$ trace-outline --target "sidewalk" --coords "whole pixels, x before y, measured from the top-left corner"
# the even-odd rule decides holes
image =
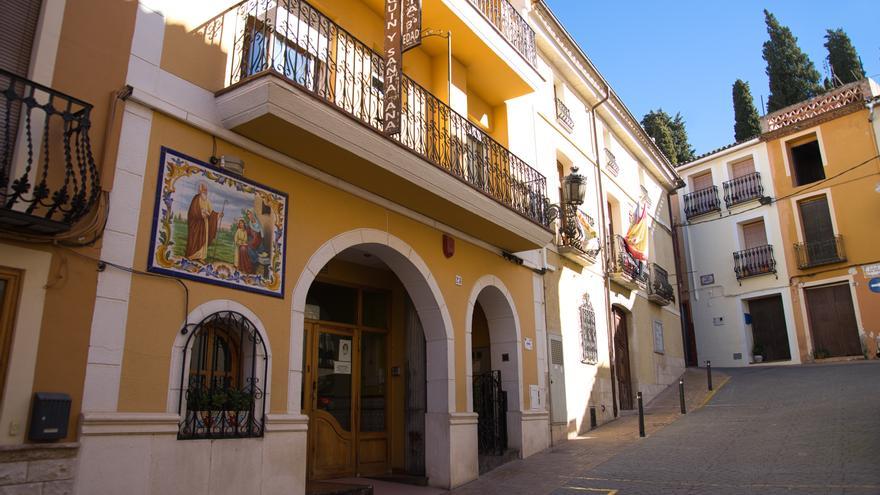
[[[605,462],[639,440],[637,414],[627,414],[596,429],[583,436],[572,439],[523,460],[517,460],[504,465],[482,476],[477,480],[449,492],[453,495],[518,495],[538,495],[552,492],[583,472]],[[681,417],[678,394],[677,381],[645,406],[645,424],[647,437]],[[707,392],[706,370],[690,368],[684,373],[686,406],[689,412],[700,407],[710,399],[715,392]],[[714,387],[716,391],[726,383],[730,376],[713,369]]]

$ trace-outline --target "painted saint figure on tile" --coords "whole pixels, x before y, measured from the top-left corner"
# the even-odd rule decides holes
[[[287,205],[286,195],[168,149],[163,148],[160,179],[157,188],[157,202],[149,264],[150,271],[244,289],[282,297]],[[227,208],[241,213],[226,215]]]

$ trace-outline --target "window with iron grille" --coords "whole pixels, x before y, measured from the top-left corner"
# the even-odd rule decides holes
[[[581,362],[587,364],[596,364],[598,361],[598,349],[597,342],[595,313],[588,294],[585,294],[582,303],[579,308],[580,316],[581,357]]]
[[[263,424],[265,405],[263,388],[266,381],[268,365],[268,353],[264,341],[255,327],[248,319],[239,313],[231,311],[221,311],[210,315],[192,328],[188,327],[182,331],[188,335],[184,349],[179,406],[183,418],[179,426],[178,439],[205,439],[259,437],[263,436]]]

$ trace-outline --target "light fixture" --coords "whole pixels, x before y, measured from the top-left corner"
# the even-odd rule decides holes
[[[222,155],[219,160],[219,164],[221,168],[237,175],[243,175],[244,169],[244,161],[240,158],[236,156],[232,155]]]
[[[548,199],[546,205],[546,225],[549,225],[560,216],[560,213],[570,216],[575,216],[577,207],[583,204],[586,193],[587,182],[586,177],[578,173],[578,166],[572,166],[571,173],[563,178],[561,192],[560,204],[550,204]],[[569,224],[573,222],[565,222]]]

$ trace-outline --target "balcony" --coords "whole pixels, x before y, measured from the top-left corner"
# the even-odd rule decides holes
[[[616,157],[610,151],[606,149],[605,151],[606,157],[606,169],[608,173],[616,177],[618,176],[620,171],[619,166],[616,161]]]
[[[574,129],[574,122],[569,109],[559,98],[555,98],[557,121],[565,128],[571,133]]]
[[[468,0],[468,2],[488,20],[514,49],[533,67],[537,67],[537,54],[535,40],[535,33],[522,16],[507,0]]]
[[[719,199],[717,186],[710,186],[710,187],[702,189],[689,193],[684,196],[685,214],[688,219],[716,211],[720,212],[721,203]]]
[[[401,80],[401,133],[389,138],[382,134],[384,87],[384,58],[305,1],[289,0],[269,3],[245,2],[207,23],[202,31],[236,33],[229,56],[228,87],[217,94],[218,111],[225,125],[239,133],[327,173],[513,252],[541,247],[553,238],[545,223],[546,178],[413,80],[405,76]]]
[[[761,177],[759,172],[753,172],[753,173],[727,181],[723,183],[724,194],[724,198],[727,208],[755,199],[760,199],[763,195],[763,187],[761,181]]]
[[[561,223],[559,231],[558,246],[560,254],[582,264],[586,263],[591,264],[596,262],[600,250],[595,228],[595,221],[591,216],[573,207],[567,207],[567,211],[561,217]]]
[[[839,235],[829,239],[794,244],[796,257],[799,269],[807,269],[819,266],[843,262],[847,260],[844,248],[843,237]]]
[[[101,195],[98,170],[93,158],[89,136],[91,105],[82,101],[0,69],[0,171],[0,231],[37,236],[56,235],[66,232],[91,211]]]
[[[734,269],[738,280],[765,274],[776,274],[776,264],[772,245],[765,245],[736,252],[733,253],[734,263]]]
[[[612,257],[610,265],[610,275],[612,279],[619,284],[630,289],[643,288],[647,286],[648,277],[645,269],[642,268],[642,264],[630,254],[626,246],[625,239],[619,235],[614,235],[611,241],[611,253]]]
[[[661,306],[665,306],[671,304],[675,300],[673,288],[669,282],[668,277],[668,272],[664,269],[655,263],[652,263],[650,273],[650,283],[648,286],[648,299],[653,302]]]

